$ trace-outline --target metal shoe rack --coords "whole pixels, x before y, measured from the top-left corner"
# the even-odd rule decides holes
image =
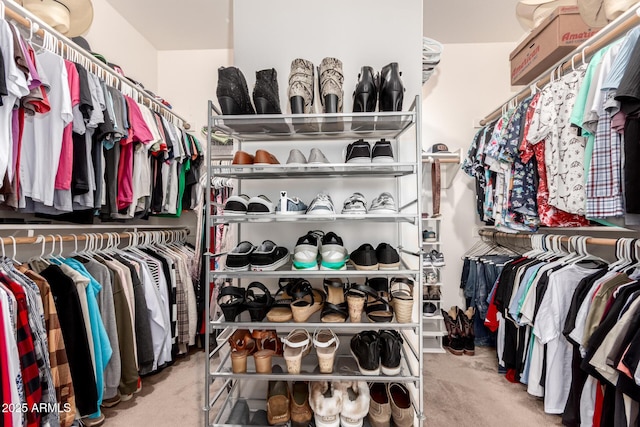
[[[211,228],[224,224],[229,227],[237,224],[238,241],[254,239],[257,227],[282,236],[277,243],[292,250],[298,236],[291,233],[289,227],[301,222],[310,229],[329,225],[339,233],[351,234],[356,237],[343,238],[349,253],[361,244],[375,239],[379,229],[384,228],[394,239],[387,241],[399,249],[401,263],[399,271],[358,271],[350,265],[343,271],[292,271],[290,263],[275,271],[228,272],[223,269],[209,271],[210,283],[228,281],[243,287],[252,281],[262,281],[274,295],[279,278],[303,277],[311,281],[314,288],[322,288],[321,279],[325,277],[340,277],[346,281],[362,283],[369,277],[408,277],[414,281],[414,305],[411,323],[369,323],[365,313],[361,323],[321,323],[319,311],[304,323],[251,322],[246,312],[234,322],[226,321],[218,312],[215,300],[206,299],[205,313],[211,314],[206,322],[205,347],[208,351],[205,367],[204,427],[224,426],[237,399],[246,398],[251,410],[266,409],[268,380],[301,381],[345,381],[350,380],[404,384],[410,392],[415,415],[414,426],[422,426],[424,419],[422,313],[422,229],[420,196],[422,177],[421,150],[421,117],[419,97],[415,97],[408,112],[292,115],[219,116],[209,102],[209,129],[224,133],[238,141],[237,149],[253,152],[257,149],[289,150],[306,141],[319,141],[324,149],[338,149],[358,138],[373,140],[383,138],[392,141],[395,157],[395,163],[344,164],[338,163],[301,165],[217,165],[213,160],[208,162],[208,183],[215,177],[236,178],[238,193],[249,192],[253,185],[264,185],[268,181],[277,190],[302,180],[307,187],[320,189],[329,180],[351,191],[361,191],[352,182],[365,182],[375,189],[382,185],[394,186],[397,214],[336,215],[331,217],[264,215],[259,217],[218,215],[217,207],[207,194],[206,219],[206,266],[225,253],[212,253]],[[286,373],[284,359],[275,357],[272,363],[281,365],[285,373],[257,374],[252,359],[248,357],[247,374],[232,373],[230,356],[231,350],[226,338],[237,329],[275,329],[281,338],[294,328],[305,328],[311,333],[317,328],[331,328],[341,339],[332,374],[317,374],[315,351],[303,358],[302,372],[296,375]],[[395,376],[367,376],[360,373],[349,349],[351,337],[362,330],[398,329],[404,339],[401,372]],[[214,330],[221,333],[215,343],[209,344]],[[207,140],[211,154],[211,137]]]

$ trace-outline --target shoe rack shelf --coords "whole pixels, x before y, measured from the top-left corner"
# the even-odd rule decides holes
[[[282,143],[294,140],[378,138],[397,139],[416,123],[415,104],[410,112],[404,112],[346,113],[328,114],[280,115],[240,116],[213,116],[213,125],[216,130],[236,139],[244,141],[278,141]]]
[[[215,165],[212,160],[208,165],[208,183],[216,176],[238,179],[238,193],[242,192],[242,181],[248,180],[250,185],[265,185],[259,180],[290,181],[304,179],[306,184],[321,186],[327,178],[339,180],[339,185],[349,189],[349,179],[381,179],[382,186],[394,183],[399,209],[396,214],[380,214],[315,216],[309,215],[216,215],[210,196],[206,197],[206,265],[212,265],[211,260],[226,254],[213,252],[209,228],[223,224],[238,227],[238,241],[247,239],[241,234],[245,226],[251,231],[263,226],[281,232],[289,241],[296,238],[288,234],[288,225],[327,223],[338,229],[358,230],[364,242],[375,234],[379,223],[389,223],[386,233],[394,232],[401,263],[399,270],[356,270],[349,264],[345,270],[293,270],[290,262],[274,271],[240,271],[210,270],[210,282],[233,281],[239,286],[244,286],[254,280],[263,281],[267,287],[272,288],[274,279],[304,277],[310,280],[337,277],[348,280],[375,277],[407,277],[414,281],[414,310],[412,323],[369,323],[365,313],[360,323],[322,323],[319,311],[303,323],[252,322],[246,312],[233,322],[210,317],[206,323],[205,348],[209,348],[204,397],[205,427],[230,426],[224,423],[238,398],[246,398],[252,411],[266,409],[267,385],[269,381],[343,381],[398,382],[412,388],[412,405],[415,411],[415,426],[422,426],[424,418],[423,383],[423,322],[421,318],[422,290],[422,238],[422,218],[419,200],[422,178],[420,103],[417,96],[408,112],[293,115],[215,116],[209,104],[209,129],[221,132],[239,141],[238,149],[243,150],[244,144],[252,148],[291,148],[282,145],[295,141],[326,140],[331,144],[363,138],[373,140],[384,138],[391,140],[395,148],[396,159],[408,159],[394,163],[347,164],[343,163],[293,165]],[[253,357],[247,357],[247,373],[233,373],[231,362],[231,349],[226,339],[220,339],[217,346],[210,347],[211,334],[215,329],[227,337],[237,329],[275,330],[281,338],[294,329],[301,328],[312,332],[316,329],[331,329],[340,337],[339,345],[332,374],[319,374],[314,348],[303,359],[300,374],[278,373],[256,374]],[[404,339],[400,372],[395,375],[363,375],[350,351],[350,339],[363,330],[397,330]],[[215,302],[205,297],[205,313],[215,313]],[[286,370],[284,358],[274,356],[273,363],[281,365]],[[212,398],[211,387],[218,383],[218,391]],[[404,183],[411,183],[410,191],[401,191]],[[361,191],[354,183],[352,191]],[[402,144],[397,140],[404,135]]]
[[[217,177],[255,180],[293,178],[313,179],[320,178],[341,178],[356,177],[379,178],[397,177],[410,175],[415,173],[416,165],[404,163],[385,163],[378,167],[367,164],[326,163],[322,164],[308,164],[304,166],[292,165],[233,165],[217,166],[213,168],[213,172]]]
[[[378,222],[388,223],[405,222],[415,224],[418,218],[415,214],[360,214],[362,215],[350,214],[320,215],[287,215],[269,214],[265,215],[244,216],[214,215],[211,218],[213,224],[252,223],[275,222],[308,222],[312,223],[325,222]]]
[[[424,262],[422,267],[424,272],[425,285],[430,286],[437,286],[440,291],[443,289],[442,282],[442,269],[445,266],[434,266],[428,261],[429,257],[429,253],[432,249],[441,250],[442,238],[441,232],[442,216],[434,218],[422,218],[422,222],[428,224],[428,228],[436,233],[436,242],[430,242],[422,240],[422,246],[424,253]],[[444,334],[444,319],[439,310],[441,306],[440,299],[432,300],[423,297],[423,303],[434,303],[438,310],[436,316],[422,316],[422,333],[423,353],[444,353],[445,351],[442,345],[442,337]],[[427,275],[430,272],[436,273],[437,283],[426,283]],[[432,155],[443,156],[450,156],[456,153],[436,153]],[[423,152],[423,163],[425,154]]]

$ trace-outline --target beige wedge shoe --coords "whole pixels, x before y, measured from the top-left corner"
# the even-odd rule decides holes
[[[303,357],[309,354],[311,346],[311,338],[307,330],[301,329],[296,329],[291,331],[287,337],[282,340],[283,344],[283,354],[287,367],[288,372],[291,374],[300,374],[301,370],[302,360]]]
[[[328,374],[332,373],[335,360],[335,356],[339,345],[339,339],[333,331],[328,329],[315,330],[313,337],[313,344],[316,350],[320,373],[324,373]]]

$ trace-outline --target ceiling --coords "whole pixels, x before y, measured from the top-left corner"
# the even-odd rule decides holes
[[[232,24],[232,0],[153,0],[153,11],[150,13],[150,1],[106,0],[159,50],[224,49],[233,47]],[[518,0],[424,0],[424,35],[444,43],[468,43],[513,42],[518,41],[525,32],[515,17],[515,6]]]

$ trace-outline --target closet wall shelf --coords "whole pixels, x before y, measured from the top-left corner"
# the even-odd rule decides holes
[[[463,154],[461,149],[457,149],[456,151],[448,153],[422,153],[422,160],[423,168],[429,168],[423,172],[423,175],[430,175],[431,164],[438,162],[440,166],[441,182],[442,188],[447,189],[451,187],[454,179],[460,169]]]
[[[423,331],[422,334],[423,337],[441,337],[446,335],[446,332],[440,331]]]
[[[212,166],[212,173],[217,177],[244,179],[254,179],[297,178],[309,178],[356,177],[360,176],[371,177],[401,177],[415,173],[415,163],[392,163],[380,165],[370,164],[355,164],[334,163],[330,164],[311,164],[302,166],[294,165],[244,165]]]
[[[542,88],[550,81],[552,72],[561,69],[563,73],[582,61],[590,59],[593,54],[614,41],[622,37],[630,30],[640,22],[638,14],[640,10],[640,3],[630,7],[628,10],[600,30],[592,37],[586,40],[572,51],[538,76],[529,86],[526,86],[515,95],[493,111],[480,121],[480,125],[483,126],[496,119],[502,114],[503,106],[514,100],[518,103],[530,95],[530,86],[535,84],[538,88]]]
[[[436,315],[434,316],[422,316],[423,323],[424,322],[440,320],[444,320],[444,317],[441,315]]]
[[[214,224],[251,223],[280,222],[331,222],[340,221],[353,222],[351,221],[360,222],[407,223],[415,223],[417,219],[417,214],[376,214],[350,215],[346,214],[326,215],[285,215],[272,214],[268,215],[240,215],[236,216],[222,215],[211,216]]]
[[[186,225],[164,225],[156,224],[152,225],[134,224],[115,224],[111,225],[107,224],[24,224],[0,224],[0,231],[6,231],[27,232],[31,230],[77,230],[81,228],[83,232],[89,232],[101,230],[133,231],[156,230],[174,230],[185,229]]]
[[[330,114],[282,115],[256,115],[216,116],[212,117],[215,130],[237,139],[247,142],[276,140],[285,142],[294,140],[315,139],[347,139],[370,138],[383,138],[396,139],[412,126],[416,121],[416,111],[412,110],[407,112],[349,113]]]

